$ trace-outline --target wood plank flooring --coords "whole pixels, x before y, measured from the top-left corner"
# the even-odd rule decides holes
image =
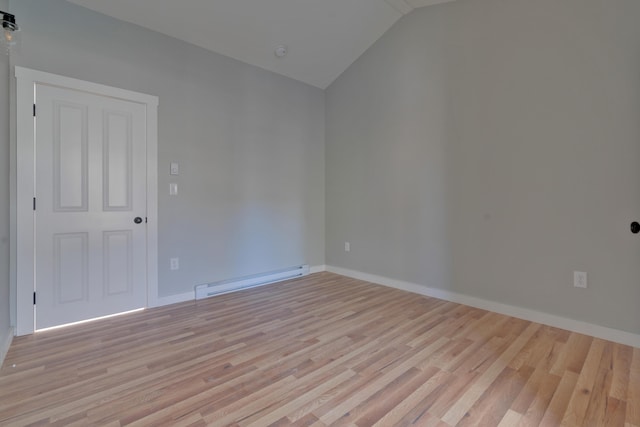
[[[477,309],[354,280],[329,273],[320,274],[195,302],[183,303],[15,339],[0,372],[0,425],[117,426],[330,426],[611,426],[640,427],[640,349],[634,348]]]

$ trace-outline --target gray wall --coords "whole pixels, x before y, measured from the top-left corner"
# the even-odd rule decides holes
[[[160,295],[185,293],[195,284],[302,263],[324,264],[324,140],[326,110],[326,253],[328,264],[399,279],[640,333],[640,239],[628,233],[628,222],[640,218],[640,119],[640,3],[634,0],[462,0],[418,10],[401,20],[326,91],[326,109],[322,91],[157,34],[96,14],[63,1],[12,0],[10,6],[24,29],[21,52],[12,58],[15,64],[160,96]],[[7,102],[0,103],[0,156],[6,170],[0,178],[0,296],[7,292]],[[172,159],[181,163],[180,196],[168,197],[168,164]],[[589,272],[589,290],[579,290],[572,287],[573,270]],[[180,256],[181,271],[169,272],[167,258]],[[0,91],[6,91],[6,64],[0,64]],[[344,241],[351,241],[352,251],[343,252]]]
[[[581,320],[640,334],[640,238],[629,233],[629,223],[640,218],[640,57],[640,2],[633,0],[462,0],[418,10],[402,19],[326,91],[327,128],[327,264],[398,279]],[[574,269],[589,273],[589,288],[583,291],[572,286]],[[351,253],[343,252],[344,241],[351,241]]]
[[[10,300],[9,295],[10,291],[9,278],[9,175],[9,117],[10,113],[9,106],[9,56],[5,55],[4,48],[0,48],[0,293],[0,347],[5,342],[6,336],[10,329]],[[8,12],[8,0],[0,0],[0,10]]]
[[[15,0],[10,4],[23,29],[21,51],[11,60],[17,65],[159,96],[159,296],[168,296],[191,291],[196,284],[263,272],[304,263],[324,265],[324,94],[321,90],[204,50],[154,32],[104,16],[60,0]],[[180,162],[180,176],[170,179],[169,161]],[[169,271],[170,257],[180,257],[180,271]],[[169,182],[179,183],[179,196],[168,196]]]

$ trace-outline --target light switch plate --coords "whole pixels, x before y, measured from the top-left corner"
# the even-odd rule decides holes
[[[177,195],[178,193],[178,184],[176,183],[170,183],[169,188],[169,194],[172,195]]]
[[[171,162],[170,165],[170,175],[179,175],[179,164],[176,162]]]

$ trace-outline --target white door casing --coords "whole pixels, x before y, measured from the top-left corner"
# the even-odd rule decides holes
[[[17,335],[24,335],[46,327],[157,304],[157,97],[23,68],[16,66],[17,88],[17,212],[16,221]],[[36,286],[38,293],[38,316],[34,316],[33,293]],[[34,125],[33,106],[35,101],[42,104]],[[133,224],[135,216],[147,217],[147,223]],[[146,167],[134,168],[133,161],[146,162]],[[38,208],[34,216],[33,201],[37,193]],[[137,127],[132,121],[138,115],[143,123]],[[129,144],[134,140],[142,140],[147,144]],[[41,191],[47,186],[53,191]],[[60,132],[68,133],[59,139]],[[36,152],[40,154],[34,163]]]

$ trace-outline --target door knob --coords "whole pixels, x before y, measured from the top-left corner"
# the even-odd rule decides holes
[[[134,223],[139,224],[143,222],[141,221],[143,221],[141,217],[137,217],[134,219]]]
[[[636,222],[632,222],[630,227],[631,231],[633,234],[637,234],[640,233],[640,223]]]

